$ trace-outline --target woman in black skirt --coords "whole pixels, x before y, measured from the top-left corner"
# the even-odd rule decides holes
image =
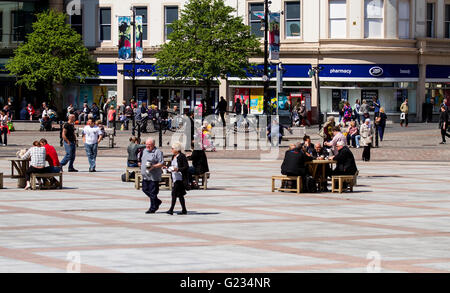
[[[166,213],[173,215],[173,212],[177,198],[179,199],[182,209],[182,210],[179,214],[183,215],[187,213],[184,196],[186,195],[186,187],[188,184],[188,170],[189,166],[188,161],[185,155],[181,151],[181,143],[176,143],[172,145],[172,158],[171,167],[168,168],[171,173],[173,182],[171,207]]]

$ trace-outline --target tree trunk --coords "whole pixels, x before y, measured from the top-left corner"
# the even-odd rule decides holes
[[[210,96],[211,88],[211,80],[206,80],[206,89],[205,102],[206,110],[205,112],[206,116],[210,114],[211,114],[212,110],[212,105],[213,105],[212,101],[212,97]]]

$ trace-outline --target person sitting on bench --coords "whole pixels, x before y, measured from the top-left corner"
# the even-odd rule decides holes
[[[55,149],[52,145],[49,145],[46,139],[42,138],[40,141],[40,145],[45,148],[46,152],[46,161],[48,162],[49,166],[48,168],[47,166],[48,172],[49,173],[57,173],[61,172],[61,165],[59,161],[57,153]],[[45,178],[44,183],[45,185],[48,181],[51,185],[55,185],[57,182],[55,178],[51,178],[50,181],[46,180]]]
[[[281,166],[281,174],[288,176],[302,176],[303,183],[305,183],[305,179],[308,174],[308,169],[305,162],[314,160],[310,153],[305,152],[298,144],[297,148],[286,152],[283,162]],[[296,185],[296,181],[288,181],[286,188],[292,189],[296,188],[295,183]]]
[[[139,151],[145,148],[147,146],[144,144],[140,144],[140,138],[138,138],[134,136],[133,136],[129,138],[130,143],[127,149],[128,155],[127,163],[127,167],[139,167],[138,160],[138,155]]]
[[[31,189],[30,178],[32,173],[49,173],[49,168],[45,167],[46,155],[46,149],[40,145],[39,141],[34,141],[32,146],[24,155],[19,158],[24,159],[31,159],[30,166],[26,172],[25,176],[26,182],[25,190]]]
[[[357,171],[356,163],[353,154],[347,146],[345,146],[345,143],[340,141],[339,143],[338,141],[336,147],[338,152],[337,155],[330,157],[331,160],[333,160],[337,161],[335,170],[333,170],[332,174],[335,175],[354,175]]]
[[[209,172],[209,168],[206,154],[204,149],[201,144],[200,142],[196,148],[193,140],[191,146],[193,150],[191,155],[187,157],[188,160],[192,160],[192,166],[190,166],[188,170],[188,174],[189,182],[193,188],[198,188],[198,183],[193,179],[193,175],[201,175],[207,172]],[[205,184],[204,181],[203,184]]]

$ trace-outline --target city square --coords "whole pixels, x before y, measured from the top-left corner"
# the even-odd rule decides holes
[[[133,183],[120,181],[120,176],[125,170],[127,132],[118,132],[118,145],[115,149],[100,147],[97,173],[87,173],[88,162],[83,148],[78,148],[75,165],[80,171],[76,173],[64,173],[64,189],[28,191],[17,188],[17,180],[5,178],[4,189],[0,190],[1,244],[2,272],[64,272],[78,269],[82,272],[206,273],[317,272],[446,272],[450,270],[448,248],[450,238],[448,173],[450,150],[437,144],[438,138],[435,124],[427,126],[412,124],[407,131],[396,125],[389,126],[386,138],[372,154],[373,158],[370,162],[362,162],[354,149],[359,171],[358,183],[353,193],[306,193],[270,192],[270,176],[280,174],[282,154],[287,148],[287,142],[283,141],[280,148],[280,159],[269,161],[259,159],[256,151],[246,150],[207,152],[211,173],[208,189],[191,190],[186,197],[188,215],[170,215],[163,213],[170,203],[170,192],[161,188],[160,197],[163,201],[161,210],[152,215],[144,214],[149,200],[141,190],[136,190]],[[2,159],[14,155],[15,151],[33,140],[45,137],[63,155],[57,132],[18,131],[10,136],[10,146],[2,149]],[[9,161],[1,160],[0,169],[5,175],[10,173]],[[307,128],[306,133],[316,132],[316,128]],[[77,260],[82,264],[77,267],[72,264]],[[163,152],[169,152],[169,147],[163,147]]]
[[[0,273],[143,273],[173,287],[215,290],[225,287],[280,288],[281,278],[295,282],[300,273],[382,273],[450,273],[450,149],[447,144],[450,134],[450,1],[437,0],[84,0],[0,1]]]

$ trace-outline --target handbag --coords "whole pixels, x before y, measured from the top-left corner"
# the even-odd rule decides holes
[[[401,113],[400,116],[400,120],[405,120],[406,113],[405,115],[405,113]]]

